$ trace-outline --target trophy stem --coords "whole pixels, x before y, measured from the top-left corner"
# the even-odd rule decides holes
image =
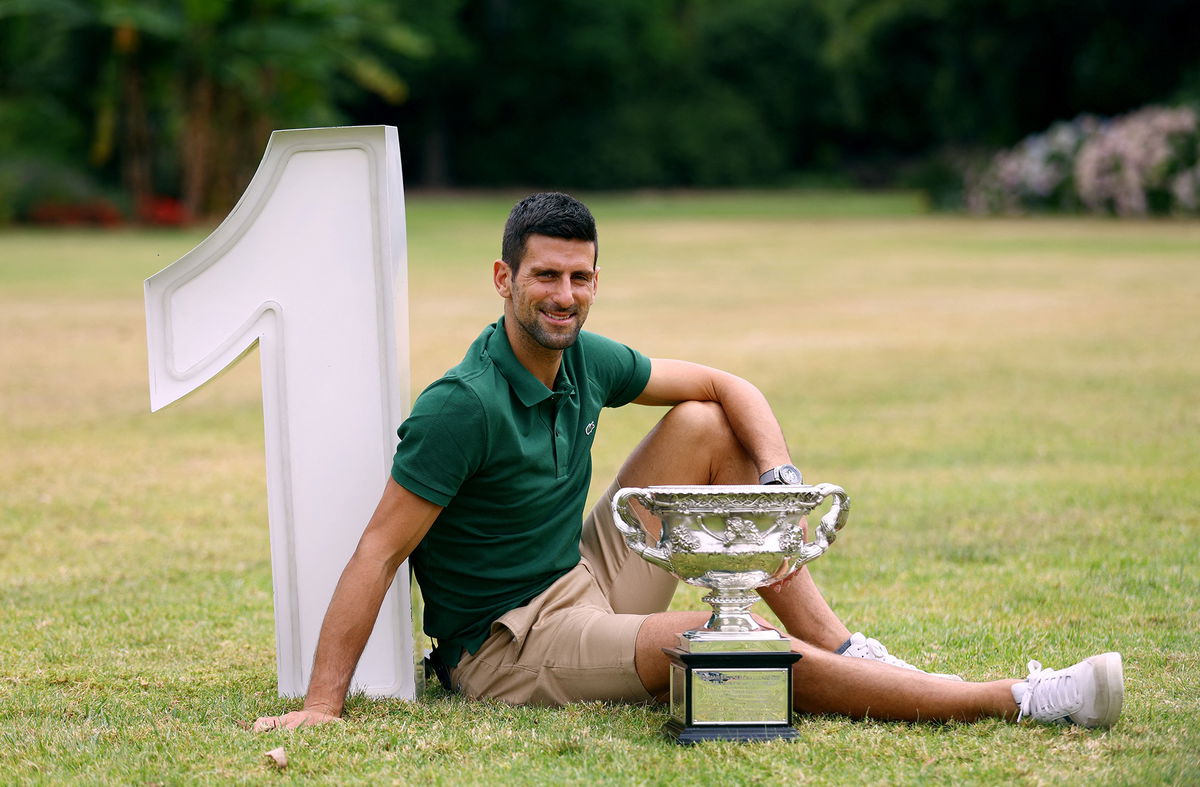
[[[760,598],[753,590],[739,589],[730,589],[718,590],[714,589],[702,599],[713,607],[714,611],[706,625],[704,630],[734,633],[746,633],[763,630],[750,614],[749,609]]]

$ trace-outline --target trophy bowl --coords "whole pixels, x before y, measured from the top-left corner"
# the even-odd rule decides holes
[[[620,489],[612,501],[614,521],[632,550],[687,583],[711,590],[704,599],[715,611],[704,629],[684,634],[688,639],[758,639],[752,633],[763,631],[747,610],[757,599],[754,589],[784,580],[803,565],[817,558],[826,551],[848,518],[849,501],[842,487],[831,484],[784,486],[736,485],[657,486]],[[647,544],[647,533],[631,503],[635,500],[663,524],[657,545]],[[812,540],[807,542],[803,518],[828,498],[833,498],[829,511],[822,517]]]

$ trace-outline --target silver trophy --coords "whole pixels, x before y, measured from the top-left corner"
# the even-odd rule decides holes
[[[613,498],[614,521],[630,547],[643,558],[688,583],[710,589],[704,599],[714,610],[704,628],[681,633],[679,648],[663,649],[671,660],[670,714],[664,733],[681,744],[713,739],[758,740],[796,737],[791,721],[792,695],[791,665],[800,658],[783,634],[760,626],[748,612],[758,596],[754,590],[783,580],[828,549],[849,515],[849,501],[843,489],[832,484],[785,486],[731,485],[622,488]],[[657,545],[647,544],[647,534],[631,504],[635,499],[663,524]],[[822,517],[811,541],[807,541],[802,519],[828,498],[833,498],[829,511]]]

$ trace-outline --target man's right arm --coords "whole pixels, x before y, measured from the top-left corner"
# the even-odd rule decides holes
[[[399,566],[417,546],[441,511],[441,507],[409,491],[389,478],[383,495],[337,585],[324,618],[319,636],[304,710],[256,720],[254,730],[262,731],[280,727],[293,728],[334,720],[340,717],[351,678],[374,625],[383,599]]]

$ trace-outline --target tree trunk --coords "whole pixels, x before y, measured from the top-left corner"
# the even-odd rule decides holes
[[[444,113],[440,105],[435,103],[431,108],[421,143],[423,163],[422,182],[426,188],[447,188],[450,184],[448,137]]]
[[[189,99],[185,114],[180,155],[182,182],[182,200],[185,213],[189,219],[204,216],[209,208],[212,161],[214,101],[214,90],[210,76],[200,74],[189,91]]]
[[[122,141],[121,173],[124,186],[133,199],[135,210],[140,212],[150,201],[154,193],[152,164],[153,160],[152,141],[147,114],[143,75],[134,56],[130,55],[122,58],[120,66],[122,102],[124,109]]]

